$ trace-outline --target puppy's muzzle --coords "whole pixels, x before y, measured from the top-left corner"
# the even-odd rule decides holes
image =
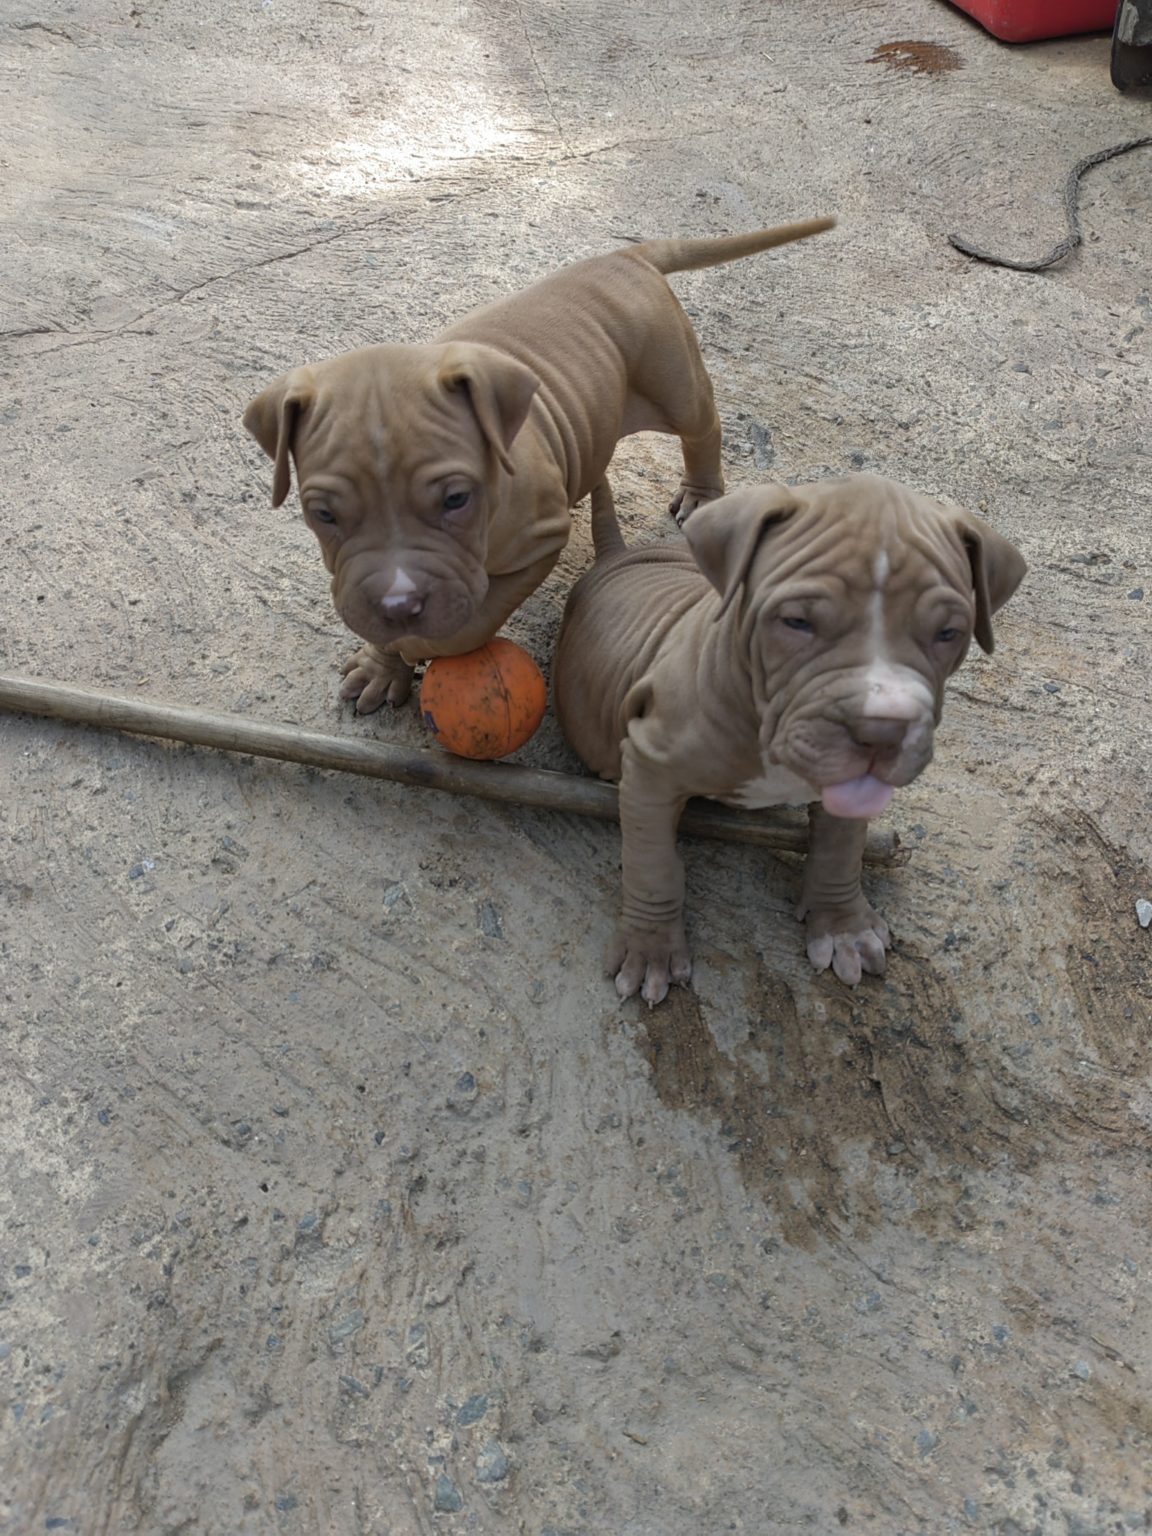
[[[427,599],[427,591],[414,582],[403,569],[398,569],[390,587],[378,598],[378,606],[385,622],[391,624],[402,624],[418,617],[424,610]]]
[[[864,717],[846,722],[846,727],[853,740],[862,747],[881,749],[898,752],[910,730],[912,722],[908,720],[870,717]]]

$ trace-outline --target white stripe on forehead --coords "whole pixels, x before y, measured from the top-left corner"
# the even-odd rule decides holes
[[[372,423],[369,427],[369,437],[376,454],[377,464],[377,470],[382,476],[386,473],[388,465],[389,438],[384,426],[378,423]]]
[[[869,599],[869,638],[870,660],[873,665],[883,665],[888,659],[884,617],[884,589],[890,573],[890,563],[887,551],[881,548],[873,558],[872,573],[875,589]]]
[[[906,666],[893,664],[888,648],[885,618],[885,588],[891,574],[891,560],[887,550],[882,548],[874,555],[871,572],[876,587],[869,598],[869,622],[868,655],[864,680],[864,698],[862,712],[864,718],[880,718],[913,721],[923,717],[932,707],[931,693],[923,679]]]

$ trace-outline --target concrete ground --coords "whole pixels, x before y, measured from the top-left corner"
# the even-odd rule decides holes
[[[419,740],[411,711],[359,720],[337,702],[337,665],[350,648],[296,503],[271,511],[269,465],[239,426],[247,398],[284,367],[371,341],[422,339],[477,302],[636,236],[716,233],[835,211],[834,235],[677,282],[716,382],[731,482],[873,468],[980,509],[1027,552],[1030,578],[1000,619],[996,655],[971,658],[951,689],[936,763],[891,812],[911,859],[869,882],[897,937],[889,977],[851,991],[809,971],[792,913],[796,867],[741,848],[687,845],[696,987],[655,1011],[618,1006],[598,964],[618,896],[615,828],[19,718],[2,721],[1,1531],[719,1536],[719,1532],[1098,1533],[1151,1529],[1152,942],[1133,906],[1152,892],[1149,772],[1150,152],[1095,169],[1082,188],[1086,246],[1042,277],[977,265],[948,247],[949,231],[1027,257],[1063,233],[1060,187],[1079,156],[1147,130],[1147,105],[1111,89],[1104,37],[1006,49],[936,0],[812,3],[338,0],[10,0],[2,21],[0,383],[1,669],[373,738]],[[674,537],[663,510],[678,473],[675,445],[650,436],[623,444],[613,474],[630,537]],[[546,666],[566,588],[590,558],[584,513],[562,567],[509,626]],[[550,719],[524,759],[573,767]]]

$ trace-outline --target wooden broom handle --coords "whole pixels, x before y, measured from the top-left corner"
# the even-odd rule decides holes
[[[476,762],[436,750],[332,736],[287,725],[258,722],[242,717],[158,703],[22,677],[0,676],[0,709],[34,715],[379,778],[404,785],[614,821],[618,818],[617,788],[598,779],[504,763]],[[807,846],[807,826],[775,820],[694,799],[684,812],[679,829],[686,834],[753,845],[777,851],[803,853]],[[869,829],[864,858],[875,865],[899,862],[908,856],[894,831]]]

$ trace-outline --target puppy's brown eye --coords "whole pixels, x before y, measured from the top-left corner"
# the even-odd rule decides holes
[[[946,627],[938,631],[935,638],[938,643],[945,644],[950,644],[960,638],[961,631],[957,628],[951,627]]]
[[[464,510],[468,505],[471,499],[471,492],[467,490],[460,490],[449,493],[443,500],[443,508],[445,512],[458,512]]]
[[[813,633],[813,627],[810,621],[796,616],[785,616],[782,620],[783,624],[790,629],[800,633],[804,633],[809,634]]]
[[[319,522],[326,524],[335,524],[336,520],[335,516],[327,507],[319,506],[313,506],[309,509],[312,517]]]

